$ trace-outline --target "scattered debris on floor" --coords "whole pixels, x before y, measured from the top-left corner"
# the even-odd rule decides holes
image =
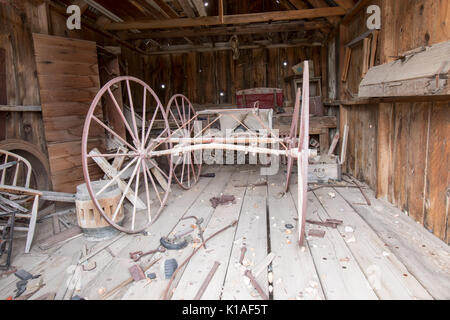
[[[325,231],[322,230],[312,229],[310,231],[309,229],[308,236],[309,236],[313,237],[324,238],[325,234]]]
[[[164,269],[165,279],[170,279],[175,271],[178,267],[178,263],[177,263],[176,259],[169,259],[164,261]]]
[[[217,208],[217,206],[222,205],[224,205],[232,203],[234,204],[235,202],[235,196],[233,195],[223,195],[220,197],[214,197],[210,199],[211,204],[213,208]]]
[[[161,237],[160,240],[160,244],[165,248],[168,250],[180,250],[185,248],[188,244],[188,242],[186,238],[181,239],[175,238]]]
[[[328,219],[324,222],[320,221],[308,220],[306,220],[307,223],[321,226],[328,227],[336,229],[339,224],[340,226],[343,222],[344,221],[333,219]]]
[[[216,174],[215,176],[215,173],[204,173],[206,174],[201,174],[200,177],[209,178],[215,178]]]

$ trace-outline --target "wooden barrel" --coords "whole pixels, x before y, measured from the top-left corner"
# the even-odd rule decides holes
[[[87,190],[86,184],[77,185],[76,202],[76,208],[78,224],[81,227],[86,238],[91,241],[102,241],[110,238],[116,235],[119,232],[109,224],[95,207]],[[114,213],[120,200],[122,194],[116,183],[112,184],[97,198],[105,214],[112,219]],[[108,183],[109,180],[92,181],[91,184],[95,193]],[[123,206],[121,206],[115,220],[120,225],[124,218],[124,211]]]

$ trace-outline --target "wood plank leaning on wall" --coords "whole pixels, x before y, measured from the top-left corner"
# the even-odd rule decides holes
[[[76,185],[84,182],[81,164],[81,137],[86,114],[92,101],[100,88],[96,43],[92,42],[38,34],[33,34],[36,61],[38,73],[43,118],[48,146],[48,150],[54,191],[75,192]],[[104,130],[99,126],[93,126],[90,131],[92,140],[104,140]],[[100,174],[98,167],[93,163],[91,170]],[[97,117],[102,118],[102,110],[98,107]]]

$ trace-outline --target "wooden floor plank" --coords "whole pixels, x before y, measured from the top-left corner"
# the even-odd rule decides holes
[[[311,247],[311,249],[327,299],[332,300],[336,299],[349,300],[377,300],[378,298],[364,274],[352,253],[347,246],[345,240],[337,230],[332,228],[327,228],[315,225],[306,224],[306,235],[311,229],[318,230],[322,230],[326,232],[324,238],[313,237],[309,236],[307,240]],[[309,193],[308,198],[308,218],[317,221],[326,221],[329,217],[316,197],[313,193]]]
[[[179,265],[186,259],[199,244],[190,244],[182,250],[168,250],[162,254],[162,259],[153,267],[158,270],[157,275],[158,280],[148,285],[146,281],[137,282],[131,285],[126,293],[121,298],[125,300],[131,299],[144,300],[151,300],[160,299],[169,281],[164,278],[164,261],[171,259],[175,259]],[[200,219],[203,218],[202,227],[207,227],[214,210],[209,200],[211,198],[220,195],[223,191],[235,169],[234,167],[228,166],[222,168],[211,181],[207,188],[203,191],[193,204],[188,208],[184,208],[185,212],[184,216],[196,216]],[[172,231],[171,236],[177,232],[185,230],[196,222],[193,220],[180,220]],[[178,272],[173,284],[174,289],[183,273],[184,269]],[[190,234],[197,239],[197,233],[194,232]]]
[[[246,258],[251,265],[256,265],[268,255],[267,240],[266,203],[267,193],[267,186],[248,187],[244,200],[236,233],[236,239],[233,245],[230,262],[228,266],[227,272],[223,289],[222,300],[258,300],[262,298],[255,291],[244,274],[245,270],[239,263],[241,252],[241,247],[245,244],[247,248]],[[269,295],[268,288],[267,269],[256,278],[262,289]],[[260,180],[259,168],[257,167],[250,173],[249,183],[255,183]]]
[[[375,292],[380,299],[433,299],[429,294],[392,252],[371,228],[335,190],[331,188],[322,188],[314,192],[330,218],[343,220],[344,224],[338,227],[339,232],[345,238],[349,248],[361,267]],[[354,233],[345,233],[345,226],[353,228]]]
[[[446,300],[450,300],[450,249],[448,245],[432,234],[425,231],[421,225],[415,222],[412,218],[407,216],[400,210],[394,207],[386,201],[377,199],[372,191],[368,190],[366,192],[372,204],[372,206],[354,204],[352,205],[358,213],[371,227],[386,244],[404,265],[435,299]],[[357,189],[338,189],[339,194],[349,201],[356,199],[358,203],[363,201],[363,197]]]
[[[186,191],[181,189],[174,185],[171,186],[172,191],[169,197],[169,201],[167,206],[157,221],[147,229],[150,235],[146,236],[141,234],[137,235],[127,235],[110,246],[110,250],[117,257],[113,258],[109,253],[105,252],[92,258],[97,264],[104,264],[100,259],[106,259],[109,261],[103,269],[97,269],[92,271],[96,276],[82,288],[82,294],[91,299],[99,299],[98,289],[105,288],[108,292],[118,284],[129,277],[128,269],[133,263],[129,256],[129,252],[136,251],[148,251],[158,247],[160,238],[169,234],[182,216],[201,194],[213,180],[204,178],[199,181],[197,185],[191,189]],[[146,256],[139,262],[145,265],[152,259],[152,256]],[[114,295],[111,299],[117,298],[124,294],[128,287]],[[211,168],[211,171],[216,172],[217,168]]]
[[[297,218],[297,209],[293,199],[290,193],[283,195],[284,189],[284,174],[279,174],[272,176],[268,176],[268,198],[270,229],[270,235],[271,251],[275,253],[276,257],[272,263],[273,271],[273,300],[313,299],[325,299],[308,243],[301,249],[296,243],[297,228],[291,230],[285,228],[286,224],[297,225],[295,218]]]
[[[213,265],[217,260],[220,264],[214,276],[210,282],[203,295],[201,300],[218,300],[221,294],[227,268],[229,262],[235,234],[237,228],[233,228],[226,231],[219,236],[210,240],[207,245],[207,250],[202,250],[195,255],[188,265],[173,295],[173,299],[186,300],[193,299]],[[234,204],[217,207],[209,223],[204,235],[206,238],[227,225],[238,219],[246,191],[246,187],[237,188],[233,185],[243,185],[247,184],[249,176],[248,171],[241,172],[243,167],[239,167],[233,175],[223,193],[227,195],[234,195],[236,200]]]

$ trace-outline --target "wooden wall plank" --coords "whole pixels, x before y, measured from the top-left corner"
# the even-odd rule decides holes
[[[425,210],[425,227],[440,238],[448,242],[447,234],[448,216],[448,193],[450,182],[450,148],[448,140],[450,136],[450,124],[449,102],[436,103],[432,106],[430,122],[430,134],[428,154],[428,165]]]
[[[55,191],[74,192],[77,185],[82,182],[83,178],[81,163],[81,148],[80,144],[85,117],[85,113],[99,90],[99,72],[96,58],[97,56],[96,44],[92,42],[35,34],[33,36],[38,74],[43,119],[48,147],[53,186]],[[105,135],[104,131],[99,125],[91,126],[90,135],[104,142]],[[100,169],[92,163],[92,176],[101,175]],[[76,82],[80,79],[82,85],[77,85],[75,89],[70,85],[69,78]],[[61,85],[54,86],[54,79],[61,79]],[[96,114],[102,119],[102,111],[100,107]],[[73,55],[73,59],[67,58]],[[55,109],[59,112],[53,113]],[[72,108],[63,108],[69,106]]]

